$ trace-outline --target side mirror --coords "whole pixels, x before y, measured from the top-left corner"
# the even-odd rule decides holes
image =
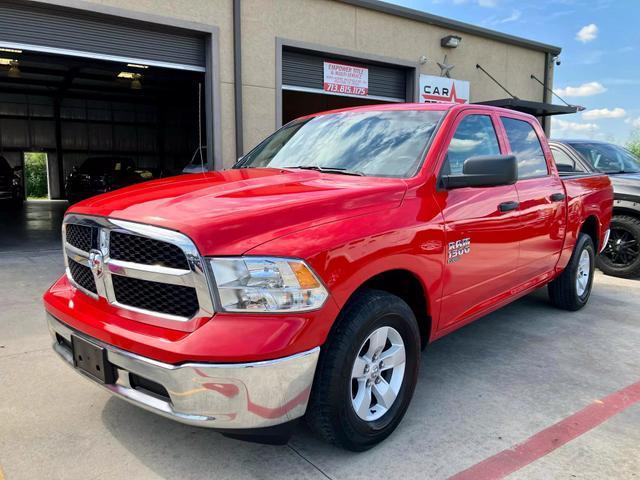
[[[563,164],[556,164],[556,166],[558,170],[558,172],[563,173],[571,173],[575,172],[575,166]]]
[[[441,186],[445,189],[449,189],[469,187],[488,187],[514,184],[517,180],[517,161],[514,155],[497,155],[495,156],[477,156],[469,158],[463,163],[463,173],[460,175],[446,175],[441,177]]]

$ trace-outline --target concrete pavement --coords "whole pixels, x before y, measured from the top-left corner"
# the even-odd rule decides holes
[[[363,454],[346,452],[320,442],[302,425],[286,448],[260,445],[231,440],[211,431],[176,424],[111,397],[64,365],[52,352],[40,300],[41,293],[62,273],[62,257],[54,234],[48,242],[40,242],[30,252],[28,244],[6,247],[0,254],[0,297],[3,311],[0,317],[0,468],[7,480],[45,478],[85,479],[137,478],[295,479],[447,478],[533,435],[597,400],[640,380],[640,281],[615,279],[598,274],[589,306],[577,313],[559,311],[549,305],[543,289],[433,344],[423,355],[420,379],[411,407],[397,431],[383,444]],[[512,474],[513,479],[577,478],[582,479],[640,479],[640,404],[635,404],[592,430]]]

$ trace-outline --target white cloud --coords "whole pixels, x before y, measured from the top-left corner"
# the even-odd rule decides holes
[[[586,120],[611,119],[615,119],[624,118],[626,115],[626,111],[622,108],[617,107],[610,110],[606,108],[589,110],[582,113],[582,117]]]
[[[496,23],[500,24],[514,22],[512,21],[516,21],[521,18],[522,12],[518,10],[514,10],[511,15],[502,19],[497,21]]]
[[[592,65],[596,64],[600,62],[605,53],[603,50],[594,49],[596,50],[591,50],[579,56],[578,63],[584,65]]]
[[[521,10],[514,9],[510,15],[506,17],[503,17],[499,15],[493,15],[489,17],[481,22],[490,26],[494,26],[517,21],[521,18],[522,14]]]
[[[597,38],[598,33],[598,29],[597,25],[592,23],[581,28],[576,35],[575,39],[581,42],[586,43],[592,41]]]
[[[600,83],[596,81],[585,83],[577,87],[568,86],[568,87],[557,89],[557,93],[561,96],[572,97],[583,97],[590,96],[602,93],[608,90]]]
[[[625,120],[625,123],[630,124],[632,128],[636,129],[640,129],[640,117],[635,117],[637,118],[629,118]]]
[[[569,121],[553,118],[551,123],[552,129],[552,136],[555,137],[571,136],[580,137],[590,137],[597,133],[600,129],[598,125],[594,123],[582,123]]]

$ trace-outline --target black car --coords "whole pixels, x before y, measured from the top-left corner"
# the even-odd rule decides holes
[[[22,169],[19,167],[12,167],[4,156],[0,156],[0,201],[4,203],[6,202],[10,202],[12,206],[18,206],[22,204],[23,196],[23,190],[21,177],[18,172]]]
[[[86,198],[154,178],[153,173],[147,169],[136,169],[133,159],[125,157],[89,157],[78,167],[74,168],[67,178],[65,187],[67,198],[71,204]]]
[[[611,143],[589,140],[553,140],[549,142],[559,171],[564,175],[578,173],[599,172],[606,173],[610,176],[614,189],[614,207],[609,240],[603,252],[598,258],[597,265],[606,274],[622,277],[632,277],[640,275],[640,160],[627,149]]]

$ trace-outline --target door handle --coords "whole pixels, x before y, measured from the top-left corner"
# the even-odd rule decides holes
[[[564,200],[566,197],[564,193],[555,193],[550,196],[551,201],[555,202],[559,202]]]
[[[506,212],[510,211],[515,210],[519,207],[519,202],[515,201],[507,201],[509,202],[504,202],[499,205],[499,210],[502,212]]]

